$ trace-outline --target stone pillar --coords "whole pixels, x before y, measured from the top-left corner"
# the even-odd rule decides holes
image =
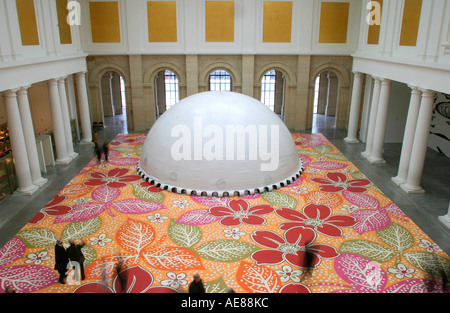
[[[253,97],[254,97],[254,77],[255,59],[254,55],[243,55],[242,58],[242,93],[248,96]]]
[[[102,76],[101,81],[102,104],[103,108],[103,113],[105,117],[111,117],[115,115],[113,104],[113,100],[112,96],[111,85],[112,76],[110,72],[107,72]]]
[[[198,81],[199,83],[198,70],[198,56],[196,55],[186,55],[186,80],[187,96],[190,96],[199,92],[199,86]]]
[[[328,83],[327,72],[324,72],[320,74],[319,82],[319,86],[318,103],[317,114],[325,114],[328,96]]]
[[[411,154],[417,122],[420,107],[421,97],[421,91],[417,87],[411,86],[409,87],[413,90],[411,92],[411,96],[407,119],[404,136],[401,155],[399,164],[398,175],[392,179],[396,184],[400,186],[402,184],[406,183],[407,178],[409,169]]]
[[[17,177],[18,187],[17,192],[26,195],[31,195],[38,190],[37,186],[33,185],[32,180],[25,141],[21,119],[16,95],[17,89],[13,90],[10,90],[4,93],[5,97],[5,106],[11,145],[15,166],[15,170]]]
[[[450,203],[449,205],[448,211],[447,215],[443,216],[440,216],[439,219],[441,222],[449,228],[450,228]]]
[[[121,83],[121,76],[116,72],[112,72],[111,89],[113,103],[114,111],[115,115],[122,115],[123,113],[122,104]]]
[[[53,79],[48,82],[49,90],[49,94],[51,111],[53,126],[53,133],[55,142],[56,152],[56,163],[61,164],[66,164],[70,163],[71,159],[68,155],[67,150],[67,146],[65,137],[65,133],[60,101],[60,97],[58,87],[57,79]]]
[[[88,143],[92,143],[92,128],[90,116],[89,104],[87,91],[86,80],[85,76],[86,72],[80,72],[75,75],[76,79],[78,104],[80,113],[80,119],[82,131],[82,142]]]
[[[63,77],[58,79],[58,87],[60,99],[62,117],[63,117],[64,132],[67,150],[68,157],[73,159],[77,157],[79,154],[74,152],[73,135],[72,137],[71,122],[68,105],[67,96],[65,82],[65,77]]]
[[[344,139],[346,143],[358,143],[359,141],[357,138],[357,132],[359,117],[360,108],[362,91],[363,75],[364,74],[357,72],[354,73],[354,78],[352,96],[349,119],[348,130],[348,136]]]
[[[23,131],[26,147],[31,177],[33,185],[40,187],[44,185],[48,180],[43,178],[41,175],[41,172],[37,150],[34,130],[32,118],[29,103],[27,89],[31,86],[21,87],[17,94],[17,97],[19,108]]]
[[[337,101],[338,93],[339,82],[337,77],[334,73],[330,71],[327,76],[328,82],[327,103],[326,112],[324,113],[328,116],[336,116]]]
[[[377,117],[378,105],[380,94],[381,86],[381,82],[380,78],[374,76],[374,88],[373,93],[369,118],[368,132],[367,133],[366,148],[362,155],[367,158],[371,155],[372,150],[375,127]]]
[[[427,146],[430,132],[432,113],[434,108],[435,92],[430,90],[422,90],[422,96],[416,130],[414,137],[414,141],[412,149],[408,175],[406,183],[400,186],[402,189],[408,193],[425,193],[425,190],[421,187],[421,183],[428,145]]]
[[[374,136],[372,150],[371,154],[368,158],[370,163],[385,163],[383,156],[383,151],[386,131],[386,127],[388,114],[390,94],[391,81],[387,79],[382,79],[381,87],[380,96],[377,114],[377,120],[376,120]]]

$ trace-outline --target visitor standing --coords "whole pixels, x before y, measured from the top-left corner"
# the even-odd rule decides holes
[[[85,258],[82,252],[82,249],[86,243],[82,240],[81,244],[76,245],[73,239],[69,239],[70,246],[67,250],[68,258],[69,256],[70,261],[79,263],[81,275],[81,279],[83,280],[85,279],[84,268],[84,264]]]
[[[189,293],[206,293],[205,290],[202,280],[200,277],[200,275],[196,273],[196,274],[193,275],[194,280],[190,283],[189,288]]]
[[[65,249],[63,245],[63,241],[60,239],[58,239],[55,246],[55,265],[54,269],[58,271],[59,273],[59,281],[61,284],[65,284],[64,280],[67,276],[66,277],[67,265],[69,261],[69,260],[66,249]]]

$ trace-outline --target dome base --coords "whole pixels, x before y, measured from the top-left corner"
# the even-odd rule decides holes
[[[280,181],[263,186],[259,186],[252,188],[248,188],[241,190],[198,190],[187,188],[187,187],[171,185],[161,181],[145,172],[141,167],[139,161],[137,165],[137,171],[139,176],[146,181],[151,184],[162,189],[173,193],[187,195],[192,195],[210,197],[221,197],[244,196],[259,194],[266,192],[270,192],[274,190],[288,186],[297,180],[302,174],[304,170],[303,162],[300,160],[298,169],[291,175]]]

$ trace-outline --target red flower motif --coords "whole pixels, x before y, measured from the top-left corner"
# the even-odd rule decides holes
[[[118,188],[125,187],[127,182],[133,182],[142,178],[137,175],[125,175],[128,173],[128,169],[112,169],[106,174],[100,172],[90,173],[91,179],[87,180],[84,184],[90,186],[97,186],[106,185],[112,188]]]
[[[235,226],[239,225],[243,223],[253,225],[262,225],[265,223],[266,219],[260,216],[266,214],[273,212],[274,209],[269,205],[259,205],[251,207],[246,201],[239,199],[241,200],[232,200],[229,202],[227,207],[219,206],[211,207],[209,211],[210,214],[217,217],[224,217],[220,220],[220,224],[227,226]]]
[[[361,179],[348,180],[348,178],[345,174],[339,173],[327,173],[327,178],[311,178],[316,183],[321,184],[319,187],[321,191],[326,192],[340,192],[344,190],[351,192],[359,193],[363,193],[367,191],[367,188],[363,188],[371,183],[369,180]]]
[[[276,211],[277,214],[282,217],[292,221],[292,222],[281,223],[280,230],[288,230],[295,227],[305,227],[310,228],[320,233],[333,237],[340,237],[344,234],[339,227],[351,227],[356,225],[357,221],[354,217],[343,215],[332,215],[332,211],[328,206],[322,205],[310,204],[305,207],[302,213],[298,211],[286,208],[281,209]]]
[[[162,189],[156,186],[151,184],[146,181],[140,183],[140,186],[144,188],[147,188],[147,191],[155,193],[159,193],[163,191]]]
[[[65,200],[66,200],[66,196],[56,195],[29,223],[32,224],[37,224],[41,221],[46,218],[47,215],[52,216],[58,216],[63,215],[71,211],[72,208],[68,206],[64,205],[58,205]]]
[[[279,235],[271,231],[255,231],[252,237],[253,241],[268,249],[259,250],[253,253],[250,257],[259,265],[275,265],[286,261],[294,266],[302,268],[317,268],[321,261],[321,258],[334,258],[339,255],[335,248],[327,245],[319,244],[310,244],[315,240],[316,236],[315,232],[308,228],[300,227],[296,227],[284,232],[284,239]]]

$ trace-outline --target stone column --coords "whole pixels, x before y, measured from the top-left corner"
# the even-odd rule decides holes
[[[328,116],[336,116],[337,101],[338,93],[339,82],[337,77],[335,73],[331,71],[329,71],[327,76],[328,82],[327,103],[327,105],[325,115]]]
[[[449,205],[448,211],[447,215],[443,216],[440,216],[439,219],[441,222],[449,228],[450,228],[450,203]]]
[[[383,157],[384,139],[385,141],[386,127],[388,114],[390,93],[391,81],[387,79],[382,79],[381,87],[380,96],[377,114],[377,120],[376,120],[374,136],[372,150],[371,154],[368,158],[370,163],[386,163]]]
[[[32,181],[33,185],[40,187],[44,185],[48,180],[41,176],[41,172],[37,150],[34,130],[32,118],[29,103],[27,89],[31,86],[25,86],[20,89],[17,93],[17,97],[22,126],[23,130],[27,153],[31,176]]]
[[[73,159],[77,157],[79,154],[74,152],[73,141],[71,126],[71,122],[68,105],[66,89],[65,82],[65,77],[63,77],[58,79],[58,87],[60,99],[61,109],[63,120],[65,138],[67,150],[68,157]]]
[[[327,72],[324,72],[320,74],[319,82],[319,86],[318,103],[317,114],[325,114],[328,96],[328,83]]]
[[[82,131],[82,142],[88,143],[92,143],[92,128],[90,116],[89,104],[86,84],[86,80],[85,76],[86,72],[80,72],[75,75],[76,77],[77,87],[78,103],[80,114],[80,119]]]
[[[112,77],[111,72],[107,72],[102,76],[101,81],[102,104],[103,108],[103,112],[105,117],[111,117],[115,115],[113,103],[113,99],[112,95],[111,84]]]
[[[56,163],[61,164],[66,164],[70,163],[71,159],[68,155],[67,150],[67,146],[65,137],[65,133],[63,119],[61,108],[59,92],[57,79],[53,79],[48,82],[49,90],[49,94],[51,111],[53,126],[53,133],[55,142],[56,152]]]
[[[123,114],[122,103],[121,82],[121,76],[116,72],[112,72],[111,89],[112,96],[115,115],[121,115]]]
[[[409,169],[411,154],[417,122],[420,107],[421,97],[421,91],[417,87],[411,86],[409,87],[413,90],[411,92],[411,96],[407,119],[404,136],[401,155],[399,164],[398,175],[392,179],[396,184],[400,186],[402,184],[406,183],[407,178]]]
[[[366,148],[362,155],[367,158],[371,155],[374,135],[377,116],[379,98],[380,96],[381,85],[381,81],[379,77],[374,77],[374,88],[373,93],[369,118],[369,123],[368,127],[366,144]]]
[[[12,152],[13,154],[15,166],[15,170],[17,177],[18,187],[17,192],[26,195],[31,195],[38,190],[37,186],[33,185],[32,180],[25,141],[22,124],[17,99],[17,94],[16,96],[17,89],[14,90],[10,90],[4,93],[5,99],[5,106]]]
[[[359,117],[360,108],[362,91],[363,74],[359,72],[354,72],[354,78],[352,96],[348,128],[348,136],[344,139],[346,143],[358,143],[359,141],[357,138],[357,132]]]
[[[430,90],[422,90],[422,96],[416,130],[414,137],[414,141],[412,149],[408,175],[406,183],[400,186],[402,189],[408,193],[425,193],[425,190],[421,187],[421,183],[428,145],[427,146],[430,132],[432,113],[434,108],[435,92]]]

